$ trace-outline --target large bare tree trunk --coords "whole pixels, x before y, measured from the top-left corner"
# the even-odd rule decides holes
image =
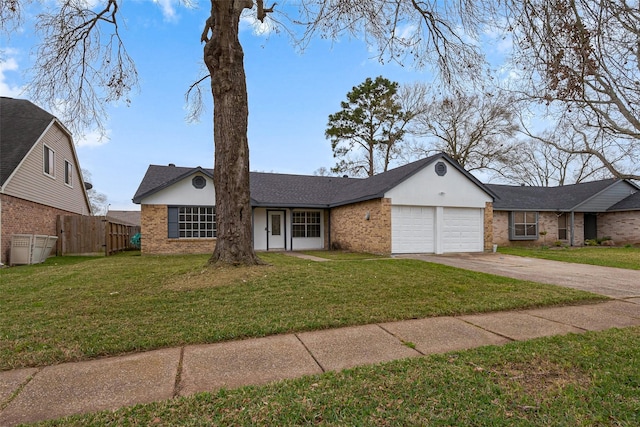
[[[247,134],[248,118],[248,102],[242,49],[238,36],[238,28],[240,16],[244,8],[252,8],[252,0],[211,0],[211,16],[203,33],[204,49],[204,61],[211,75],[211,87],[214,100],[214,141],[215,145],[214,180],[216,199],[217,241],[210,263],[224,263],[236,265],[249,265],[261,263],[253,250],[249,179],[249,154]],[[210,30],[211,38],[207,37]]]

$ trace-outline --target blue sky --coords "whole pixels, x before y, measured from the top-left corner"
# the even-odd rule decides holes
[[[75,141],[81,167],[91,172],[94,189],[107,195],[111,210],[139,210],[131,200],[149,164],[213,167],[213,150],[212,99],[206,86],[205,98],[207,107],[198,123],[186,123],[184,95],[189,86],[203,75],[200,38],[206,14],[206,1],[201,4],[202,9],[188,9],[172,5],[169,0],[163,0],[154,5],[147,1],[123,3],[120,12],[127,20],[123,33],[128,51],[135,61],[140,77],[140,91],[133,95],[131,106],[121,105],[109,107],[108,139],[100,142],[90,136]],[[410,65],[380,64],[365,44],[357,40],[344,39],[336,43],[315,39],[303,54],[298,53],[285,35],[257,35],[251,25],[245,24],[241,33],[241,41],[244,47],[249,101],[249,121],[250,167],[252,171],[303,174],[311,174],[320,167],[334,166],[330,143],[324,136],[328,115],[338,111],[346,93],[369,77],[382,76],[401,83],[419,81],[432,82],[430,70],[415,70]],[[21,90],[27,82],[24,73],[31,64],[30,53],[35,41],[30,28],[25,24],[25,31],[7,39],[3,34],[0,44],[5,50],[0,67],[0,95],[21,98]]]

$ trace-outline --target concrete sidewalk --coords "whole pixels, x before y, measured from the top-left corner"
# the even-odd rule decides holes
[[[280,380],[398,359],[524,340],[546,336],[640,325],[640,301],[633,299],[628,301],[618,300],[597,304],[449,317],[430,318],[284,335],[207,345],[194,345],[76,363],[68,363],[46,367],[0,372],[0,426],[10,426],[77,414],[169,399],[199,392],[250,385],[257,385]]]

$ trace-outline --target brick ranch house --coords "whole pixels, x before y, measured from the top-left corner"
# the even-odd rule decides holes
[[[256,250],[301,250],[339,248],[347,250],[377,253],[422,253],[479,252],[490,249],[493,241],[493,191],[484,185],[445,154],[438,154],[365,179],[338,177],[306,176],[251,172],[250,181],[254,246]],[[133,199],[141,208],[142,254],[207,253],[213,252],[216,236],[215,195],[211,169],[169,166],[150,165]]]
[[[606,179],[597,181],[554,187],[534,187],[485,184],[497,197],[494,203],[493,226],[493,242],[499,245],[551,245],[558,242],[572,246],[581,246],[588,240],[609,237],[617,244],[640,244],[640,188],[630,180]]]
[[[11,243],[11,235],[16,234],[57,235],[56,220],[58,215],[91,215],[91,208],[71,134],[56,117],[26,100],[0,97],[0,264],[8,263]]]
[[[366,179],[291,175],[252,172],[250,178],[254,246],[256,250],[278,250],[341,249],[385,254],[475,252],[490,250],[493,245],[551,245],[558,241],[571,246],[582,246],[586,240],[608,236],[618,244],[640,244],[640,188],[631,181],[610,179],[557,187],[535,187],[483,184],[445,154],[438,154]],[[211,169],[150,165],[133,199],[134,203],[141,204],[142,250],[143,254],[188,253],[209,253],[214,249],[216,233],[213,180]]]

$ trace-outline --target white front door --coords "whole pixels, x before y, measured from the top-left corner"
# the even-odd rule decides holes
[[[267,232],[267,246],[268,250],[277,249],[285,249],[285,211],[268,211]]]

